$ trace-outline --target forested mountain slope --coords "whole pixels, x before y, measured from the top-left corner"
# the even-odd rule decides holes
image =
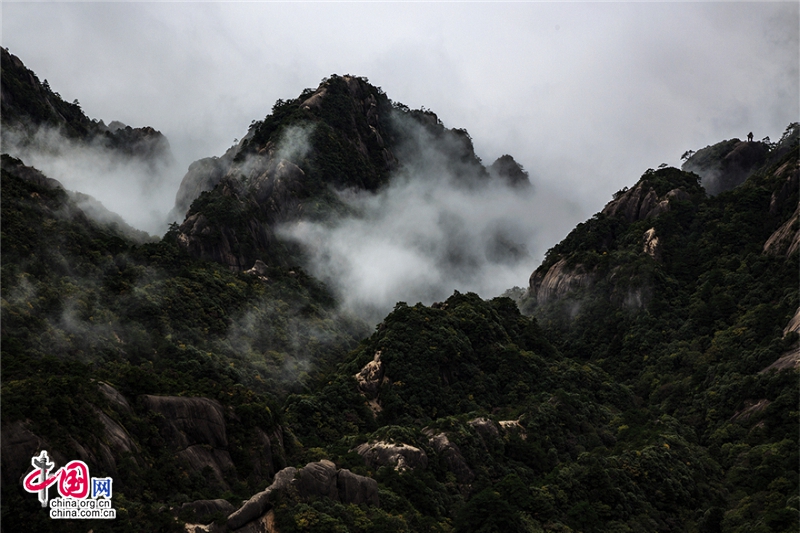
[[[493,179],[515,188],[529,183],[522,169],[507,155],[487,168],[476,158],[467,132],[446,129],[430,111],[410,111],[358,77],[334,76],[296,99],[280,102],[227,154],[191,165],[175,207],[188,215],[155,243],[138,244],[116,228],[90,219],[56,181],[7,154],[2,157],[2,526],[9,531],[225,531],[334,532],[435,531],[637,531],[796,531],[798,527],[798,126],[792,123],[779,143],[764,146],[742,184],[710,197],[695,174],[672,168],[651,170],[550,250],[525,291],[490,300],[459,292],[431,306],[401,302],[372,330],[342,310],[329,289],[295,265],[305,251],[279,237],[275,225],[298,219],[323,220],[349,208],[338,196],[342,189],[381,190],[399,167],[435,146],[437,167],[462,178],[465,188]],[[94,476],[112,476],[117,520],[53,520],[21,483],[33,456],[44,448],[58,465],[81,458]],[[725,169],[728,148],[703,154],[705,168]]]
[[[401,104],[392,102],[380,88],[359,77],[333,75],[323,81],[316,90],[307,89],[296,98],[277,102],[268,116],[251,124],[245,137],[222,156],[202,159],[191,164],[177,194],[173,216],[185,218],[178,228],[178,243],[192,255],[220,263],[234,270],[247,270],[258,260],[269,265],[284,265],[297,262],[302,252],[276,234],[276,225],[297,220],[325,220],[347,212],[349,208],[336,193],[344,191],[377,191],[386,186],[402,166],[426,165],[434,153],[439,173],[452,173],[464,187],[495,180],[513,187],[529,184],[527,175],[510,155],[503,156],[487,169],[475,154],[471,139],[466,131],[446,128],[432,111],[412,110]]]
[[[3,125],[2,137],[4,144],[12,143],[25,145],[37,143],[50,144],[48,138],[55,134],[74,141],[101,146],[120,153],[150,162],[153,166],[173,159],[167,138],[151,127],[133,128],[118,122],[111,122],[108,126],[101,120],[93,120],[85,115],[77,99],[70,103],[62,99],[60,93],[54,92],[47,81],[41,82],[35,73],[28,69],[19,58],[2,47],[0,51],[0,64],[2,68],[0,79],[0,103]]]

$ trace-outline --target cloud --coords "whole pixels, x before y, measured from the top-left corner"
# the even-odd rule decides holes
[[[345,307],[372,321],[379,320],[399,301],[429,303],[447,298],[455,290],[476,292],[484,297],[496,296],[515,285],[524,284],[551,241],[570,229],[561,223],[578,206],[545,187],[513,187],[484,173],[482,167],[459,162],[454,165],[455,136],[438,140],[422,127],[403,120],[409,142],[398,150],[400,160],[405,162],[392,178],[388,187],[376,193],[348,190],[337,193],[355,215],[322,222],[302,221],[280,228],[279,235],[302,242],[308,252],[308,269],[337,292]]]
[[[3,151],[42,171],[47,177],[58,180],[66,190],[89,193],[91,197],[80,194],[74,196],[79,205],[86,208],[85,213],[101,222],[115,222],[117,213],[129,225],[154,235],[161,235],[166,231],[168,222],[166,215],[174,201],[174,192],[180,179],[180,172],[171,156],[154,159],[127,155],[104,145],[102,139],[88,142],[68,138],[55,128],[43,126],[30,136],[7,130],[3,132]]]
[[[333,73],[366,76],[397,102],[433,109],[448,126],[465,128],[474,136],[476,152],[487,161],[509,152],[537,179],[539,210],[551,207],[543,200],[551,190],[575,203],[570,209],[554,209],[539,235],[550,235],[545,247],[557,243],[572,226],[603,207],[614,192],[635,182],[644,170],[665,163],[680,166],[680,154],[753,131],[757,138],[776,137],[799,115],[800,7],[796,2],[521,3],[63,3],[8,3],[3,5],[3,44],[69,100],[79,98],[88,115],[154,127],[167,135],[182,169],[199,158],[222,154],[253,119],[263,119],[277,99],[291,98]],[[112,200],[92,190],[83,190],[110,206]],[[180,177],[166,198],[171,203]]]

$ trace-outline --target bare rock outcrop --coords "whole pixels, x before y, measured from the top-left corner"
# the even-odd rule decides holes
[[[223,159],[215,157],[210,157],[197,160],[190,165],[186,174],[182,180],[176,195],[174,208],[172,213],[175,218],[182,218],[188,210],[194,200],[200,196],[203,192],[212,190],[221,180],[224,174],[227,162]]]
[[[129,434],[125,427],[120,424],[100,410],[95,408],[94,411],[103,426],[106,443],[100,443],[101,462],[108,471],[117,472],[117,464],[116,459],[129,453],[136,464],[141,464],[137,457],[139,453],[139,448]]]
[[[437,433],[431,429],[422,431],[429,437],[429,443],[444,462],[448,470],[453,473],[458,483],[465,484],[471,483],[475,477],[474,473],[467,464],[460,450],[456,444],[450,441],[445,433]]]
[[[412,470],[419,468],[423,469],[427,467],[428,461],[428,457],[424,451],[416,447],[404,443],[394,444],[383,441],[378,441],[371,443],[365,443],[358,446],[354,449],[364,460],[366,464],[374,468],[393,465],[395,469],[399,471]]]
[[[661,261],[661,246],[655,228],[649,228],[643,235],[642,243],[643,245],[643,252],[657,261]]]
[[[737,139],[730,139],[699,150],[683,164],[682,169],[688,172],[693,172],[701,176],[703,186],[710,195],[716,195],[734,188],[741,184],[758,168],[765,162],[769,154],[770,149],[768,144],[762,142],[744,141]]]
[[[538,270],[532,274],[529,283],[530,289],[529,293],[540,305],[557,299],[580,288],[589,287],[594,283],[595,276],[582,265],[569,266],[566,259],[561,259],[553,265],[545,272]]]
[[[768,399],[761,399],[757,401],[746,401],[744,409],[738,411],[731,417],[730,421],[735,421],[744,422],[748,420],[759,413],[764,411],[771,403]]]
[[[339,500],[344,503],[350,503],[358,505],[362,503],[375,506],[379,505],[378,485],[376,480],[368,477],[357,475],[346,469],[340,469],[337,474],[337,487]]]
[[[238,509],[228,516],[227,525],[233,531],[268,531],[265,517],[269,512],[279,491],[290,490],[295,497],[305,500],[324,497],[347,504],[358,504],[379,505],[377,480],[355,474],[345,469],[338,470],[330,460],[309,463],[299,470],[293,467],[287,467],[276,474],[272,484],[263,491],[253,496]]]
[[[768,366],[760,371],[758,372],[761,374],[771,371],[783,371],[800,370],[800,345],[782,354],[778,359]]]
[[[527,440],[527,434],[526,429],[522,425],[519,419],[517,420],[507,420],[498,422],[502,431],[507,434],[515,433],[519,435],[522,440]]]
[[[181,511],[188,510],[192,511],[197,517],[201,517],[209,515],[213,515],[217,513],[221,513],[226,516],[235,511],[235,507],[230,503],[223,499],[215,499],[213,500],[198,500],[196,501],[183,503],[180,507]]]
[[[228,443],[224,415],[221,404],[211,399],[199,397],[184,397],[143,395],[140,399],[146,408],[160,414],[159,430],[167,445],[192,469],[199,472],[206,467],[210,467],[218,483],[223,486],[227,486],[224,480],[225,473],[235,467],[227,450]]]
[[[287,467],[276,474],[272,484],[263,491],[256,494],[248,500],[237,510],[232,513],[228,516],[227,524],[230,529],[235,530],[240,528],[249,522],[258,519],[271,508],[271,501],[276,495],[277,491],[285,489],[289,487],[294,479],[298,469],[291,467]]]
[[[640,182],[633,188],[624,192],[605,206],[602,213],[609,217],[621,216],[631,223],[660,215],[668,211],[671,200],[687,200],[692,197],[685,191],[679,188],[671,190],[661,197],[658,196],[654,188],[645,184],[645,182]]]
[[[486,439],[499,438],[499,431],[496,424],[490,419],[483,417],[479,417],[469,421],[468,424],[476,430],[482,438]]]
[[[31,467],[31,459],[37,452],[48,448],[45,440],[32,432],[29,421],[20,420],[2,426],[2,445],[0,449],[0,456],[2,468],[2,478],[4,484],[15,484]]]
[[[370,407],[376,416],[382,409],[377,400],[380,387],[385,380],[388,380],[385,375],[385,366],[381,359],[382,352],[379,350],[374,353],[373,360],[369,362],[354,376],[357,382],[357,386],[362,395],[364,395]]]
[[[788,257],[797,252],[800,248],[800,207],[798,207],[790,219],[783,224],[768,238],[763,247],[763,252],[772,255],[784,255]]]
[[[98,381],[97,384],[99,390],[108,400],[114,407],[127,414],[132,414],[132,409],[127,399],[119,391],[109,384],[102,381]]]
[[[299,493],[307,496],[320,497],[327,497],[336,500],[338,499],[338,494],[336,470],[335,464],[327,460],[321,460],[321,461],[309,463],[298,471],[294,481]]]

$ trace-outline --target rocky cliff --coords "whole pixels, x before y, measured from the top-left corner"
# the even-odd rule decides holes
[[[376,191],[385,186],[402,165],[412,174],[434,154],[439,170],[457,177],[466,187],[478,180],[497,179],[512,187],[530,185],[527,174],[511,156],[503,156],[487,169],[476,155],[471,139],[465,130],[446,128],[434,113],[427,110],[411,110],[401,104],[392,103],[381,89],[372,85],[364,78],[334,75],[322,82],[318,88],[305,90],[297,99],[276,102],[270,115],[252,123],[244,138],[220,157],[202,159],[191,165],[178,190],[173,217],[187,216],[178,228],[178,241],[192,255],[220,263],[238,271],[249,269],[257,259],[268,265],[290,264],[297,259],[292,246],[276,237],[275,228],[280,224],[301,219],[320,220],[346,212],[348,208],[337,194],[343,190]]]
[[[134,128],[115,121],[107,127],[102,120],[91,119],[83,112],[78,101],[68,103],[50,87],[48,81],[41,82],[35,73],[28,69],[20,59],[4,48],[0,52],[0,108],[3,126],[2,139],[6,146],[18,144],[25,146],[42,144],[42,132],[52,130],[74,142],[80,142],[105,148],[114,152],[141,160],[153,166],[171,164],[174,160],[168,140],[163,134],[151,127]],[[43,148],[50,149],[54,148],[48,145]]]
[[[741,141],[737,139],[730,139],[699,150],[686,160],[681,169],[689,172],[693,172],[701,176],[703,185],[708,194],[715,195],[732,189],[740,185],[756,170],[764,164],[770,151],[770,146],[767,142],[749,141]]]
[[[632,188],[619,191],[600,213],[585,223],[579,225],[564,241],[549,251],[543,264],[531,274],[527,293],[523,300],[523,305],[527,310],[533,306],[546,304],[580,292],[593,286],[598,279],[607,276],[620,286],[612,291],[614,299],[620,302],[627,300],[632,301],[631,295],[639,292],[639,288],[629,286],[630,279],[614,263],[614,257],[620,248],[619,237],[625,233],[641,226],[635,248],[630,249],[635,257],[646,257],[657,262],[662,261],[663,240],[656,228],[660,223],[656,221],[671,211],[700,202],[704,195],[696,176],[673,168],[664,168],[656,171],[650,170]]]

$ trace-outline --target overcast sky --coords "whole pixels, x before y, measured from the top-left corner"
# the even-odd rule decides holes
[[[168,136],[180,165],[174,189],[191,160],[220,154],[245,133],[251,120],[264,118],[277,98],[292,98],[332,73],[366,76],[392,99],[414,108],[424,106],[436,112],[447,127],[467,128],[486,164],[505,153],[513,155],[541,185],[569,195],[579,208],[565,214],[570,226],[601,209],[616,190],[633,184],[646,169],[664,163],[679,165],[682,152],[748,133],[777,140],[789,122],[798,121],[798,3],[236,3],[18,3],[2,1],[2,44],[69,101],[78,98],[89,117],[139,126],[151,125]]]

